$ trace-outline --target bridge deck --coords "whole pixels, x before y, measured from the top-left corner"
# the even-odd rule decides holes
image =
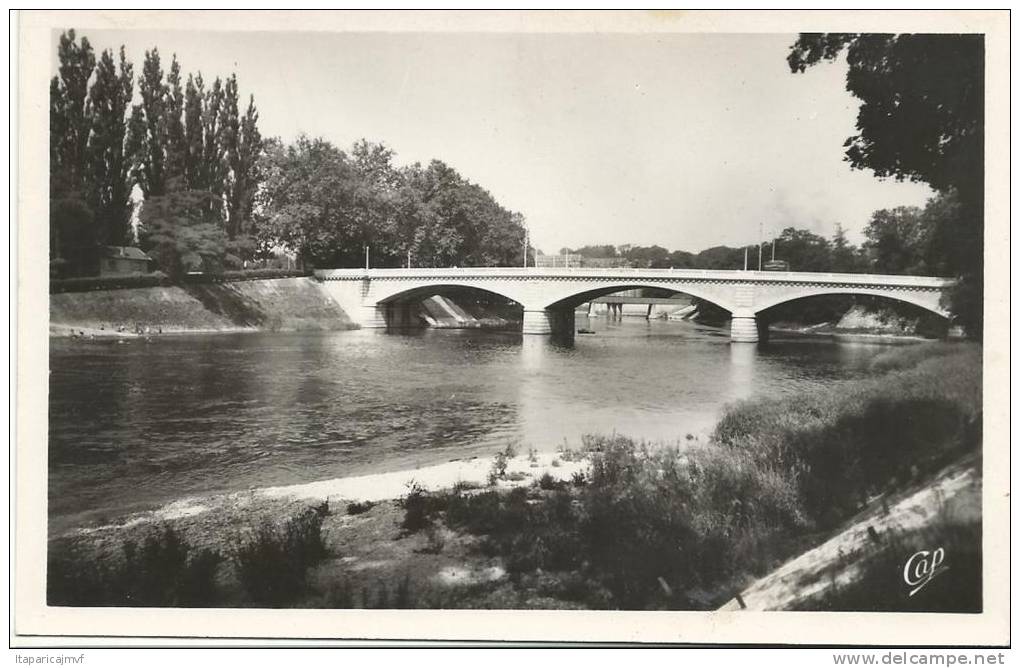
[[[734,282],[773,283],[829,283],[859,285],[876,285],[931,288],[945,288],[955,283],[953,279],[940,277],[817,272],[790,272],[690,269],[598,268],[479,267],[459,268],[330,269],[315,270],[314,275],[321,280],[397,279],[484,278],[515,278],[552,279],[559,278],[634,281],[643,279],[658,280],[682,279]]]

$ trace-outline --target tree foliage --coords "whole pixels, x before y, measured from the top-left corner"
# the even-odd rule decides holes
[[[861,101],[856,127],[858,133],[845,141],[846,158],[855,169],[871,169],[877,176],[926,182],[939,192],[954,191],[958,204],[957,214],[938,231],[938,265],[949,268],[961,278],[950,305],[957,319],[974,336],[980,336],[983,286],[984,148],[984,39],[982,35],[809,33],[800,35],[787,57],[792,72],[800,72],[822,61],[832,61],[845,51],[847,66],[847,90]]]
[[[171,187],[166,194],[152,197],[145,201],[140,213],[140,235],[142,245],[158,264],[171,278],[176,279],[189,271],[214,272],[221,270],[227,242],[226,234],[214,212],[223,203],[215,195],[207,191]]]
[[[130,177],[131,160],[127,153],[125,116],[133,94],[133,69],[121,47],[117,64],[111,51],[103,51],[96,68],[95,78],[89,92],[89,105],[91,109],[91,130],[87,151],[88,180],[87,199],[98,227],[97,238],[100,244],[123,245],[131,242],[132,234],[130,225],[133,207],[131,201],[132,183]]]
[[[279,245],[294,250],[307,265],[346,267],[363,265],[366,245],[371,249],[371,266],[405,266],[409,252],[413,266],[478,266],[518,264],[523,252],[525,234],[522,217],[501,207],[487,191],[463,178],[451,167],[436,159],[426,167],[416,164],[399,168],[393,164],[394,153],[384,145],[358,141],[349,154],[323,139],[303,136],[287,147],[277,140],[269,143],[258,168],[265,181],[259,197],[258,229],[262,248]]]

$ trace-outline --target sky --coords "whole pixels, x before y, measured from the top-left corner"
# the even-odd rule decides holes
[[[820,64],[803,74],[791,74],[784,59],[796,35],[662,34],[307,33],[79,30],[98,50],[123,46],[140,74],[145,50],[157,45],[168,70],[170,55],[176,52],[184,73],[201,71],[206,80],[236,72],[242,96],[255,94],[262,134],[290,141],[302,133],[326,138],[344,149],[361,137],[394,149],[397,165],[441,159],[487,190],[505,207],[525,215],[533,244],[547,253],[588,244],[652,244],[695,252],[711,246],[752,244],[790,225],[830,237],[839,222],[857,244],[874,209],[923,204],[932,193],[926,185],[879,180],[869,171],[854,171],[843,159],[843,142],[852,134],[859,102],[845,91],[845,63]]]

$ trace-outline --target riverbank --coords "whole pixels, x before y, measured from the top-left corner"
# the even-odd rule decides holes
[[[230,606],[368,607],[713,608],[788,560],[826,543],[867,510],[895,504],[896,496],[932,485],[944,471],[980,451],[980,349],[974,345],[938,345],[891,350],[872,361],[875,379],[847,382],[813,395],[741,402],[729,408],[711,438],[668,445],[641,444],[620,436],[586,438],[583,451],[545,455],[510,452],[411,471],[363,476],[177,502],[155,512],[72,531],[51,540],[52,595],[68,603],[155,600],[168,593],[150,592],[130,572],[169,568],[207,578],[198,589],[216,594],[207,604]],[[275,598],[277,572],[290,572],[292,591],[289,597]],[[139,548],[153,563],[139,567]],[[85,564],[107,564],[93,574]],[[61,572],[77,573],[76,579],[60,579]],[[675,558],[678,541],[684,558]]]
[[[50,336],[89,339],[117,339],[175,334],[198,334],[270,331],[325,331],[354,329],[358,327],[318,280],[309,277],[229,282],[71,292],[50,294]],[[425,327],[448,329],[513,329],[520,326],[520,315],[511,307],[474,300],[466,295],[431,296],[412,306],[411,320]]]
[[[250,331],[292,331],[353,329],[357,326],[321,287],[321,283],[310,277],[300,277],[189,285],[118,289],[54,294],[50,295],[50,336],[119,337],[137,335],[179,334]]]

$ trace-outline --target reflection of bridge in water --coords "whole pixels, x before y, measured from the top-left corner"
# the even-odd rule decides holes
[[[686,294],[713,303],[731,314],[731,341],[758,341],[760,323],[757,317],[765,310],[788,301],[822,295],[838,294],[875,296],[909,303],[948,318],[940,300],[954,281],[937,277],[803,272],[766,272],[737,270],[546,268],[486,268],[410,269],[352,269],[316,270],[315,275],[345,310],[361,327],[404,327],[412,325],[411,306],[425,298],[451,290],[475,289],[516,302],[523,308],[523,334],[573,333],[575,307],[595,299],[625,290],[653,288]]]

